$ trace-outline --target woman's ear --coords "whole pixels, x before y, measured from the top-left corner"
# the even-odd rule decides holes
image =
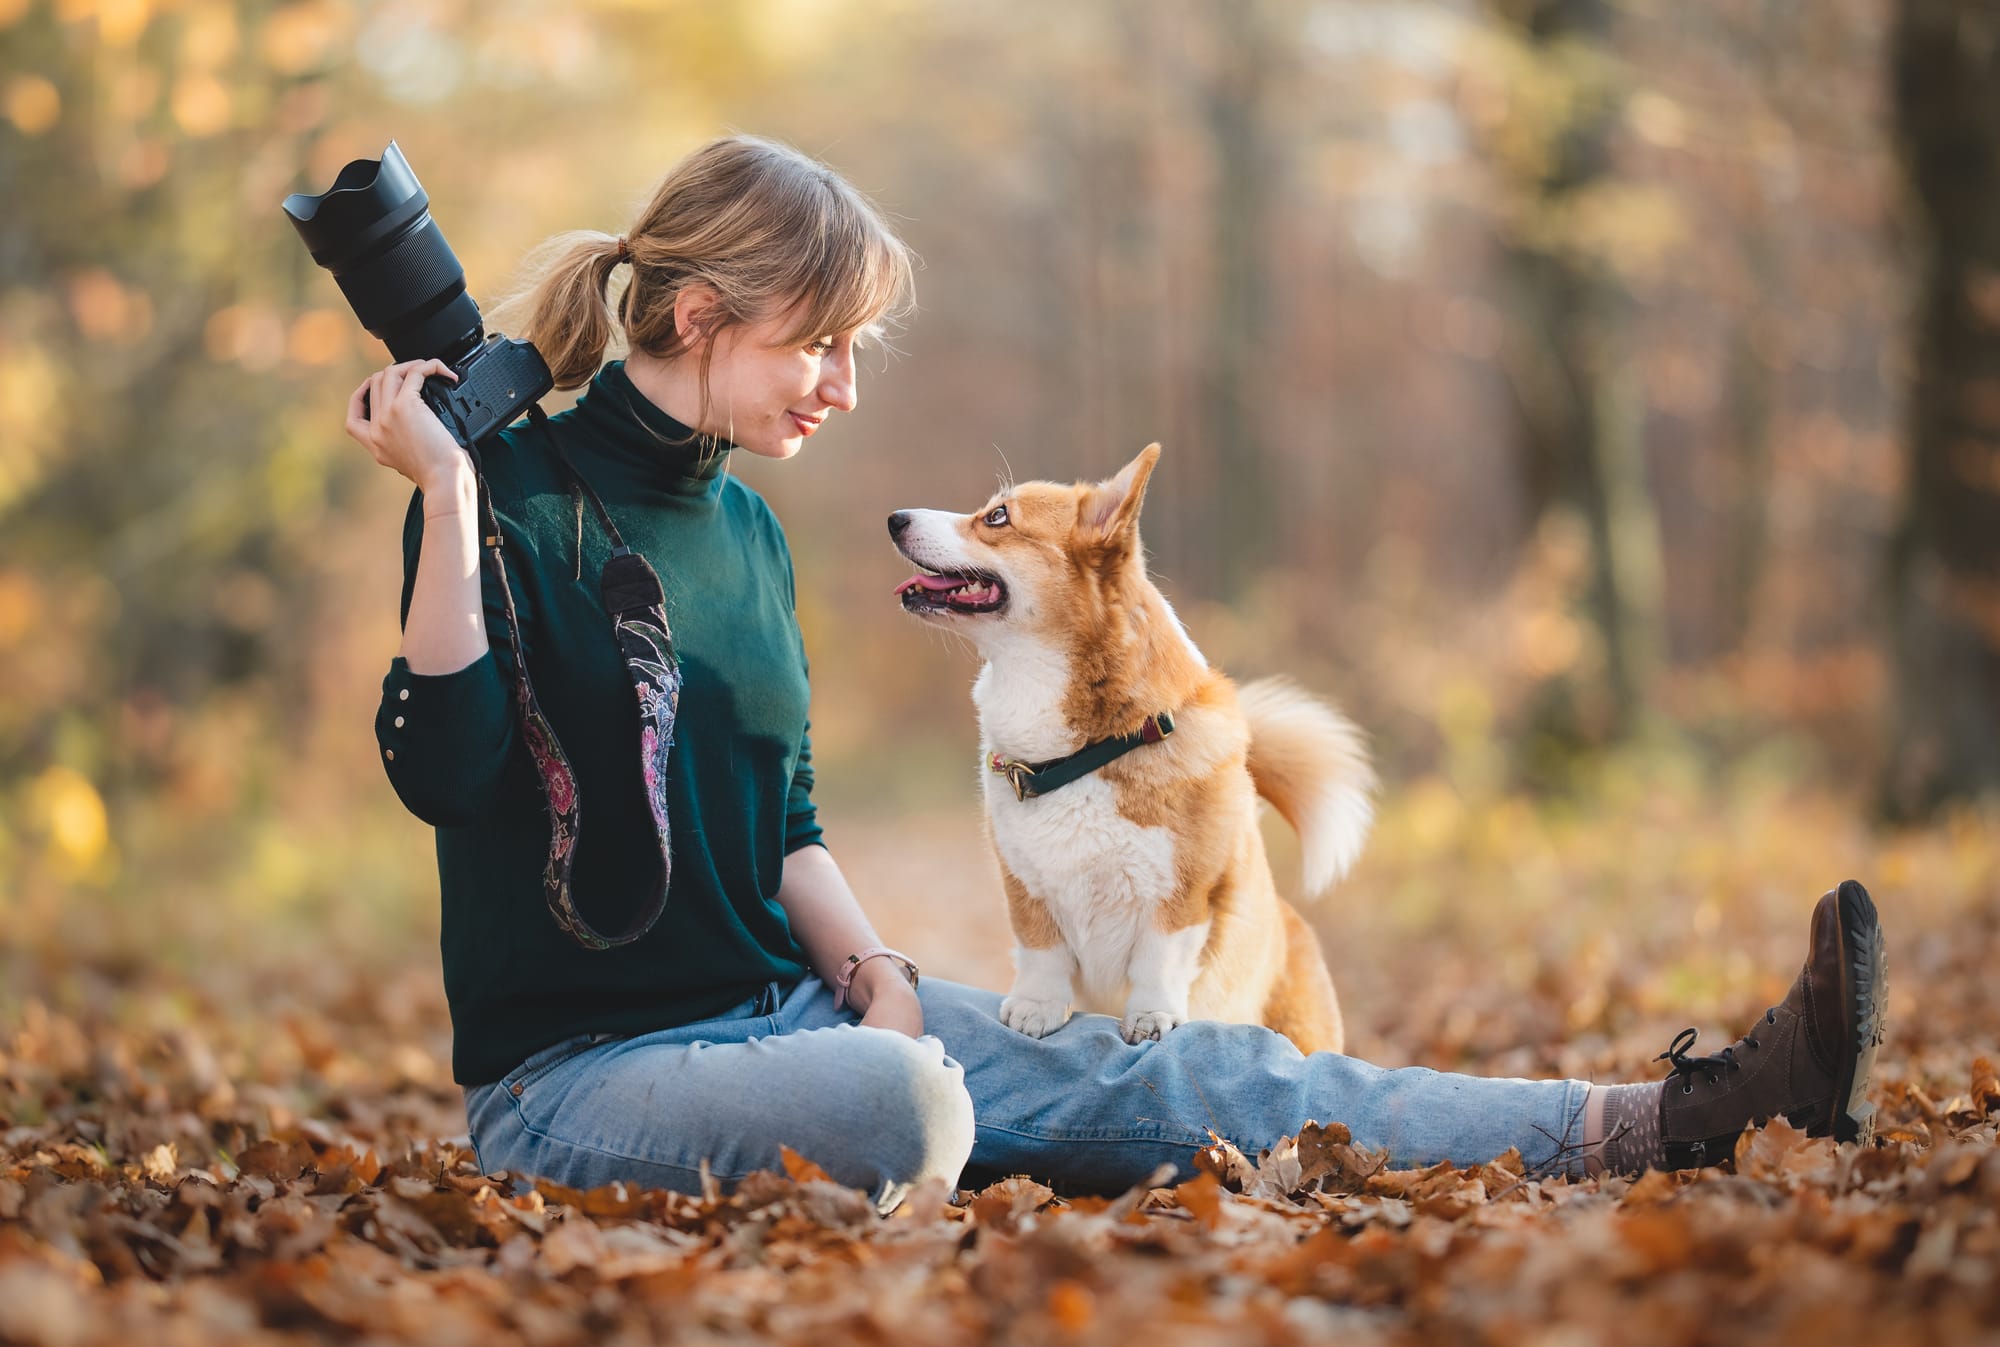
[[[684,347],[694,349],[712,337],[724,309],[720,297],[711,287],[698,282],[687,285],[678,292],[674,301],[674,318],[677,337]]]

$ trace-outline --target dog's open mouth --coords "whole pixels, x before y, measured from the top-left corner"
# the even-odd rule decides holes
[[[993,613],[1004,607],[1007,600],[1006,586],[997,576],[976,570],[938,571],[927,568],[902,583],[895,591],[906,610],[915,613]]]

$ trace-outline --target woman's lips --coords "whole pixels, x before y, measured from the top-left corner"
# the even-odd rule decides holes
[[[788,411],[788,415],[792,418],[802,436],[809,436],[817,430],[820,424],[819,420],[807,417],[795,412]]]

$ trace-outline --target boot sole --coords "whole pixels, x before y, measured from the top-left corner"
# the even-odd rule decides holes
[[[1837,900],[1843,950],[1841,993],[1847,1031],[1828,1118],[1807,1129],[1810,1135],[1832,1135],[1837,1142],[1869,1143],[1874,1133],[1875,1109],[1866,1092],[1877,1048],[1883,1036],[1886,989],[1883,941],[1876,908],[1863,885],[1850,879],[1839,884]]]

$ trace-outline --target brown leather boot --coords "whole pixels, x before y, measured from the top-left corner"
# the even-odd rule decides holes
[[[1660,1058],[1673,1064],[1661,1096],[1661,1132],[1666,1168],[1693,1168],[1729,1160],[1744,1126],[1758,1126],[1781,1114],[1811,1135],[1865,1143],[1873,1134],[1874,1110],[1865,1093],[1876,1049],[1882,1038],[1884,999],[1882,940],[1875,907],[1861,883],[1850,880],[1822,896],[1813,912],[1808,960],[1783,1003],[1770,1009],[1749,1033],[1711,1057],[1688,1057],[1697,1031],[1685,1029]]]

